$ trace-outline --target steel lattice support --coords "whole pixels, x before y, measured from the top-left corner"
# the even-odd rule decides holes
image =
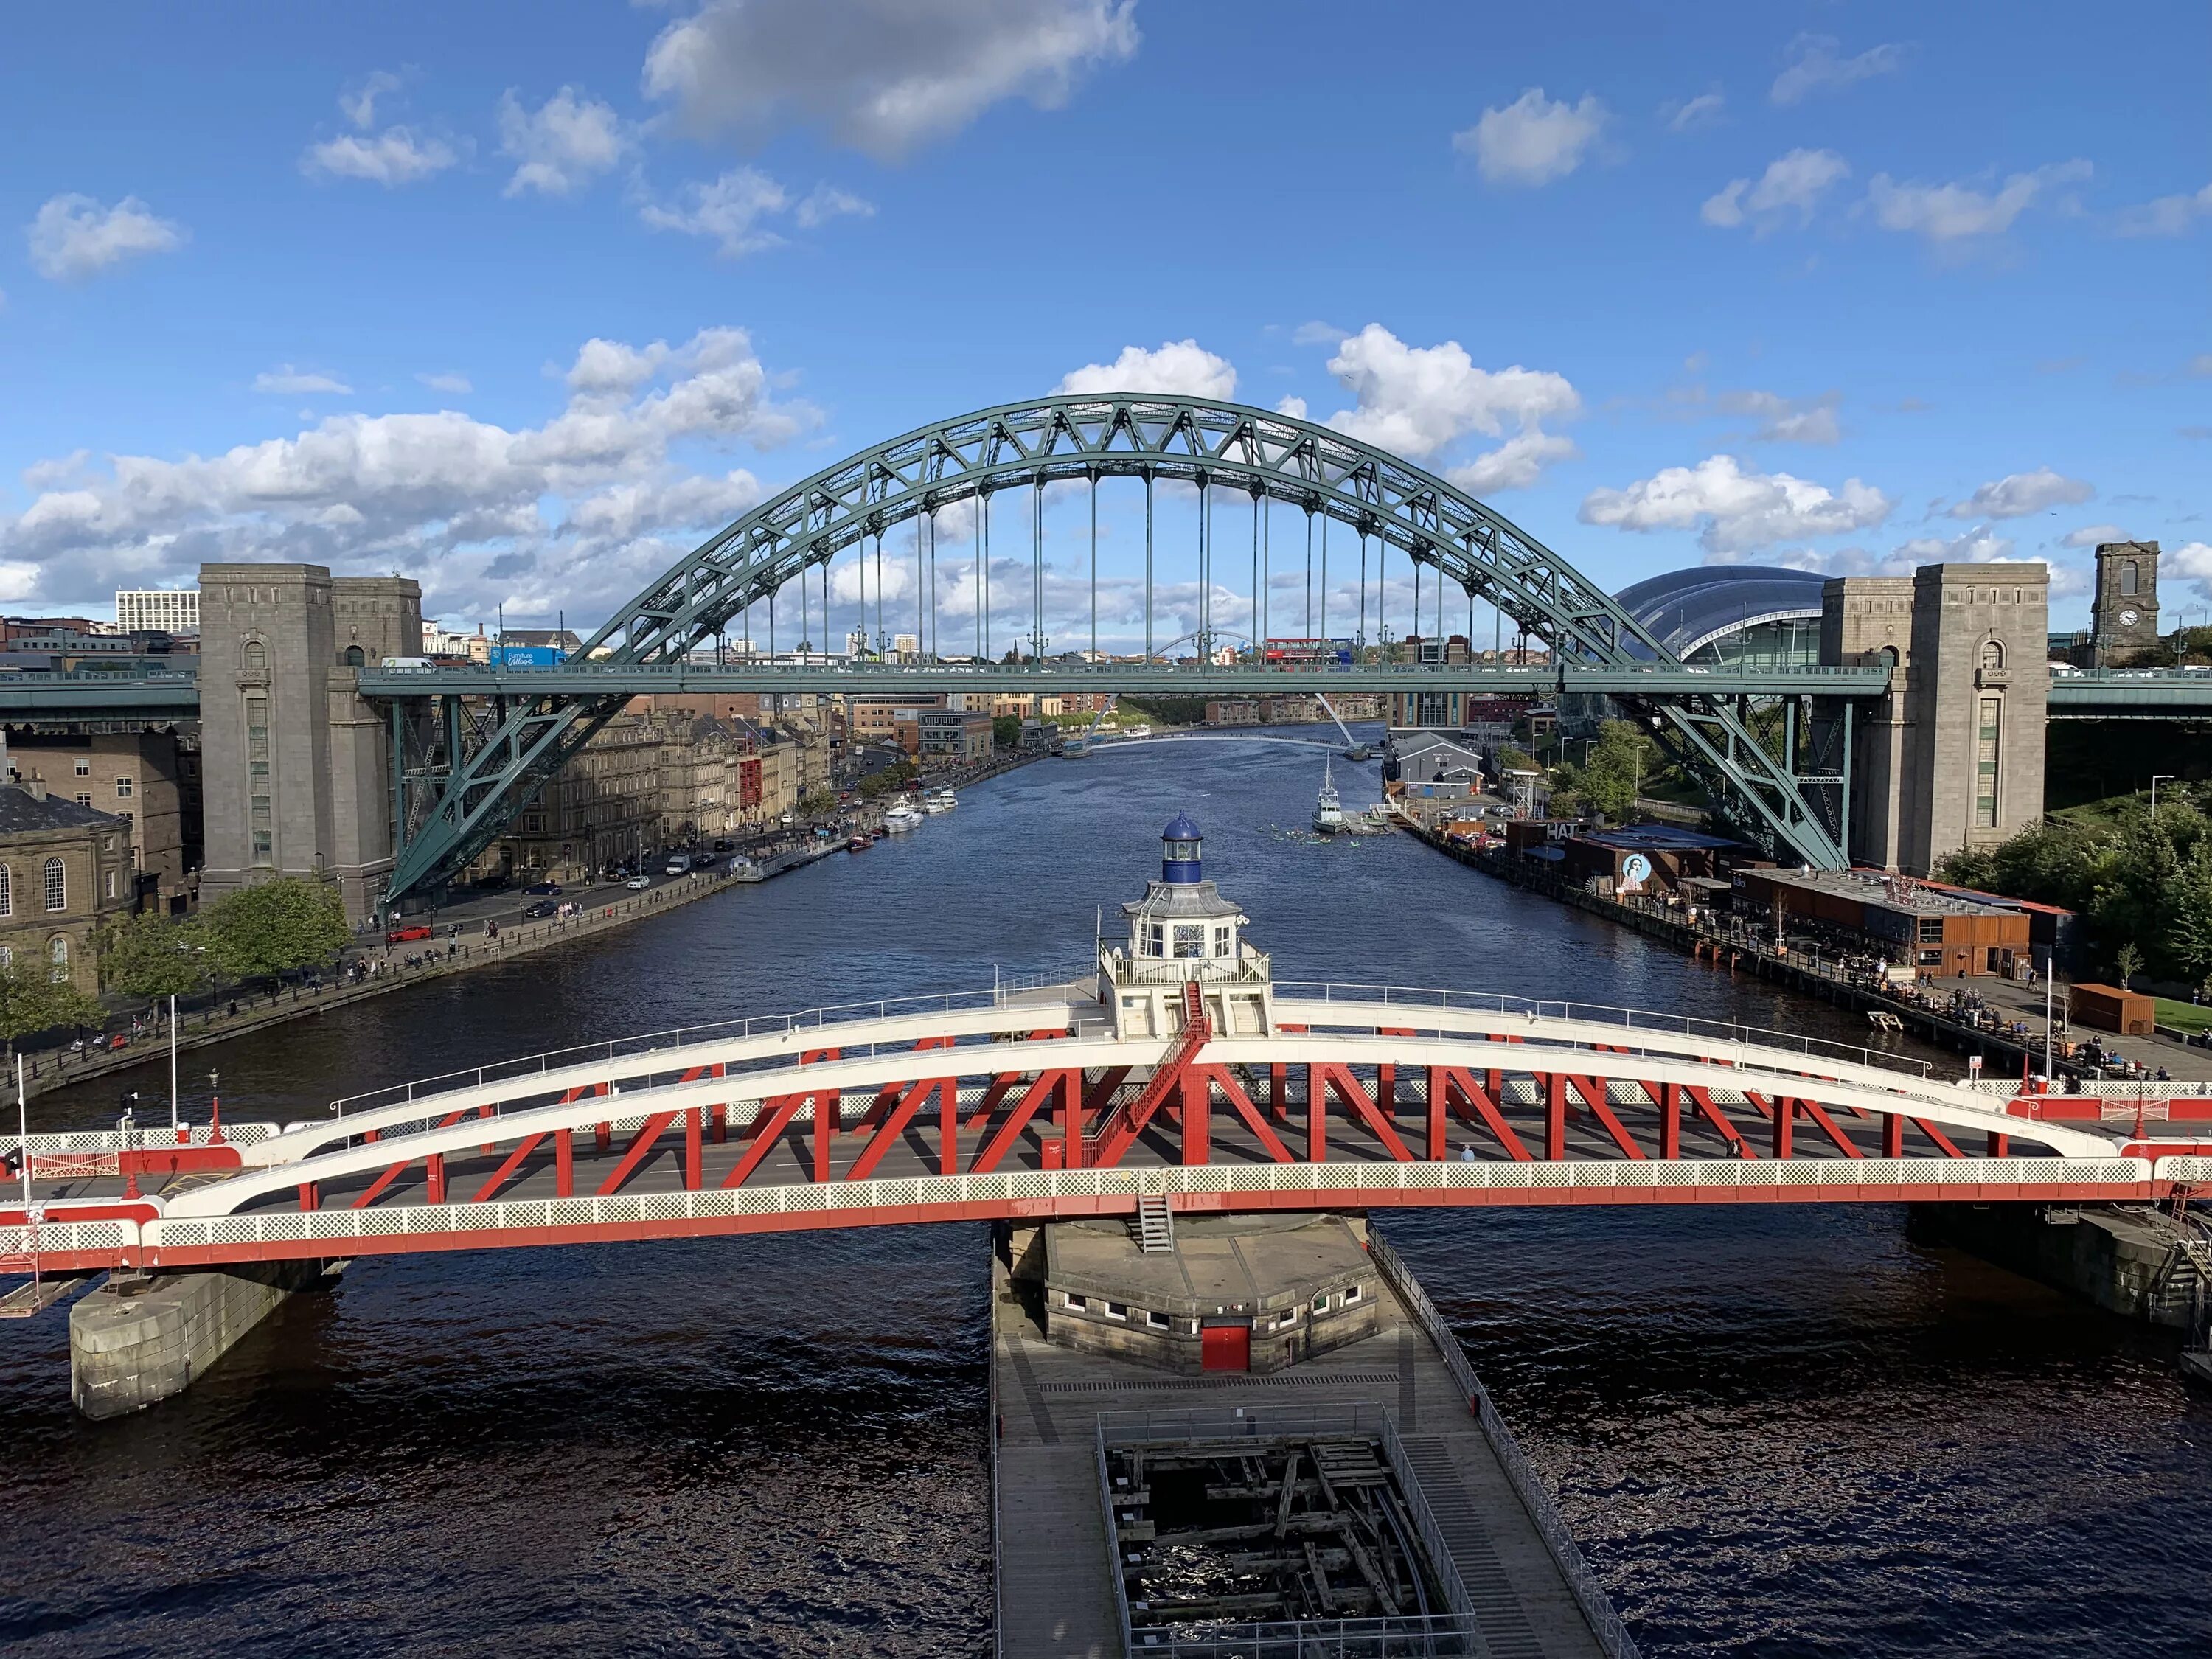
[[[1343,523],[1439,573],[1547,642],[1562,666],[1681,667],[1678,659],[1595,584],[1521,528],[1438,476],[1323,427],[1247,406],[1168,396],[1054,398],[988,410],[915,430],[840,462],[769,499],[687,556],[603,626],[584,648],[611,665],[678,663],[749,606],[890,526],[1004,489],[1124,477],[1229,489]],[[624,701],[623,696],[540,695],[508,709],[454,757],[399,848],[388,891],[394,898],[448,877],[471,860]],[[1810,864],[1838,866],[1843,854],[1785,769],[1764,750],[1736,708],[1692,698],[1660,705],[1700,776],[1729,798],[1741,817]]]

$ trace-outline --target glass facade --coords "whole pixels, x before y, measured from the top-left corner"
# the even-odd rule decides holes
[[[1985,829],[1998,828],[1998,760],[2002,721],[2002,698],[1994,696],[1979,698],[1976,755],[1975,826]]]

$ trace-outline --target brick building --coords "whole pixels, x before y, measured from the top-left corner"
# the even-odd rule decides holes
[[[43,964],[52,975],[90,994],[98,990],[94,935],[101,920],[130,911],[136,899],[128,826],[121,818],[52,793],[34,781],[0,787],[0,964]]]

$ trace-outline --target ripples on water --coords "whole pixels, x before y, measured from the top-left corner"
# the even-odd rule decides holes
[[[990,1606],[983,1231],[964,1226],[362,1261],[331,1297],[295,1297],[182,1397],[129,1420],[87,1425],[68,1406],[64,1316],[0,1328],[0,1640],[10,1654],[958,1654],[986,1651]],[[2212,1520],[2211,1413],[2175,1377],[2172,1342],[1953,1253],[1913,1243],[1896,1207],[1417,1212],[1387,1224],[1459,1330],[1650,1655],[2185,1655],[2212,1653],[2212,1601],[2199,1544]],[[1404,837],[1310,848],[1288,839],[1310,811],[1319,754],[1213,743],[1033,766],[980,789],[918,833],[557,954],[410,991],[212,1052],[236,1117],[300,1118],[341,1093],[554,1044],[922,988],[957,988],[1083,959],[1094,914],[1139,892],[1166,817],[1187,805],[1207,829],[1210,870],[1249,909],[1280,975],[1462,987],[1666,1008],[1861,1041],[1843,1012],[1744,984],[1455,866]],[[105,1115],[123,1084],[110,1081],[33,1103],[49,1124]],[[1371,795],[1373,770],[1338,765],[1348,807]]]

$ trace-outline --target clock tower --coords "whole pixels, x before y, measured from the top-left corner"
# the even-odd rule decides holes
[[[2101,666],[2126,665],[2140,654],[2154,650],[2158,643],[2157,568],[2160,550],[2157,541],[2100,544],[2096,547],[2096,586],[2092,614],[2092,640],[2095,665]]]

